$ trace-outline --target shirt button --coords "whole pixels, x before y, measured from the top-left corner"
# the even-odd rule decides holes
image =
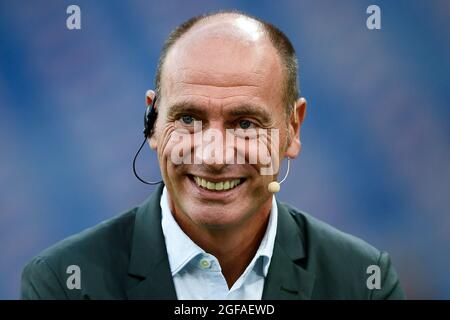
[[[211,267],[211,264],[209,260],[204,258],[200,260],[200,266],[202,269],[206,269]]]

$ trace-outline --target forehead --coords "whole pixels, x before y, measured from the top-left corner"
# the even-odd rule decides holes
[[[283,70],[281,60],[276,50],[261,29],[258,23],[246,18],[229,18],[227,19],[217,19],[199,23],[178,40],[176,44],[170,49],[165,61],[163,68],[161,88],[164,99],[172,100],[192,98],[206,99],[210,102],[216,100],[223,102],[230,100],[249,99],[258,100],[255,102],[272,105],[281,103],[283,80]]]

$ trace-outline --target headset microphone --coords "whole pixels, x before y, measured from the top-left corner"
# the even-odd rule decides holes
[[[288,176],[290,167],[290,159],[288,156],[287,169],[286,173],[284,177],[280,182],[274,181],[270,182],[268,186],[268,191],[272,193],[276,193],[280,191],[280,185],[285,181]]]

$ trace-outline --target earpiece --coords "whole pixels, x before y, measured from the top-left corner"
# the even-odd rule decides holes
[[[155,104],[157,100],[157,96],[155,96],[151,104],[148,104],[146,110],[144,117],[144,128],[143,133],[146,138],[150,137],[153,132],[153,128],[157,118],[157,114],[155,106]]]
[[[146,142],[148,138],[152,135],[157,116],[155,105],[157,98],[156,95],[151,104],[148,104],[146,110],[144,117],[144,127],[143,131],[144,135],[144,140],[141,145],[134,157],[133,162],[133,172],[138,180],[145,184],[151,185],[155,185],[160,183],[164,181],[151,182],[143,180],[137,173],[135,164],[137,158],[139,154]]]

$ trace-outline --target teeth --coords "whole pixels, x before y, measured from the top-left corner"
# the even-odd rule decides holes
[[[240,179],[236,179],[223,181],[216,183],[209,181],[206,180],[196,176],[194,176],[194,180],[198,186],[200,186],[209,190],[215,190],[219,191],[232,189],[233,188],[240,184]]]

